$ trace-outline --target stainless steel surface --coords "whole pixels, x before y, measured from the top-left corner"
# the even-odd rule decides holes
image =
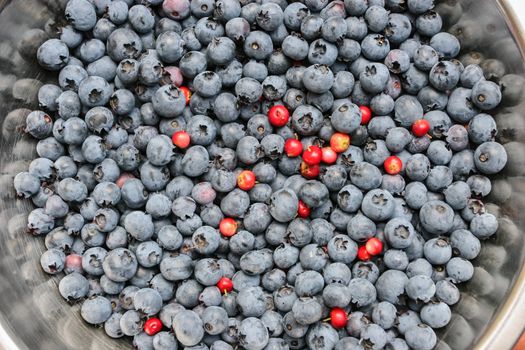
[[[25,233],[26,215],[30,208],[29,202],[15,199],[11,181],[16,173],[27,169],[28,163],[35,155],[35,141],[16,132],[16,126],[23,122],[22,117],[7,113],[18,108],[35,107],[35,93],[41,81],[46,82],[50,77],[40,71],[34,62],[24,61],[15,48],[24,32],[32,28],[42,28],[47,20],[59,12],[63,0],[22,0],[0,1],[0,118],[3,122],[0,144],[0,344],[5,350],[18,349],[126,349],[130,347],[128,342],[109,339],[102,330],[86,325],[80,318],[77,305],[72,307],[62,300],[57,291],[57,278],[50,278],[41,271],[38,261],[43,248],[43,241]],[[447,328],[438,332],[441,340],[438,349],[509,349],[518,337],[525,325],[525,272],[523,265],[525,254],[524,238],[522,230],[525,213],[525,146],[520,142],[525,141],[525,96],[521,96],[519,105],[501,107],[496,116],[509,156],[509,163],[491,200],[490,210],[499,216],[500,228],[496,237],[484,243],[481,255],[475,262],[477,269],[473,281],[462,287],[462,300],[454,309],[453,321]],[[460,1],[465,11],[459,22],[475,26],[475,33],[485,33],[473,48],[491,58],[496,58],[504,62],[508,73],[524,75],[523,55],[525,46],[525,38],[518,28],[516,19],[510,14],[507,1],[481,0]],[[508,124],[508,120],[515,121],[517,132],[510,132],[501,126]],[[444,0],[451,5],[456,0]]]

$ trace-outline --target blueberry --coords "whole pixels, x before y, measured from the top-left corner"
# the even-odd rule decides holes
[[[453,232],[450,237],[450,242],[452,246],[454,252],[461,257],[467,259],[471,260],[478,256],[480,252],[481,246],[479,239],[469,231],[464,229],[460,229]]]
[[[371,63],[366,66],[363,72],[359,76],[362,88],[369,93],[378,93],[384,90],[388,81],[389,77],[389,73],[388,69],[385,65],[378,63]]]
[[[437,341],[436,335],[430,326],[420,323],[421,324],[414,325],[407,329],[405,333],[405,340],[409,346],[424,350],[426,349],[430,350],[434,347]]]
[[[386,344],[386,334],[383,328],[379,325],[371,323],[372,324],[365,325],[361,332],[361,337],[366,344],[370,344],[370,349],[379,349],[383,348]]]
[[[505,167],[507,160],[507,154],[505,150],[501,144],[494,142],[485,142],[479,146],[475,151],[474,156],[474,162],[477,169],[481,172],[485,174],[494,174],[500,171]]]
[[[88,299],[82,304],[81,313],[82,318],[87,322],[94,325],[101,324],[108,320],[112,313],[112,307],[110,302],[107,298],[100,296],[95,296]]]
[[[502,97],[501,92],[499,86],[495,83],[490,81],[480,80],[472,87],[472,101],[476,106],[482,110],[490,110],[495,108],[501,101]]]
[[[470,223],[470,230],[477,238],[481,239],[485,239],[493,235],[497,230],[499,225],[496,217],[493,214],[486,213],[474,216]]]
[[[269,341],[269,337],[268,330],[265,326],[262,321],[254,317],[248,317],[242,321],[240,325],[238,330],[239,334],[240,344],[248,350],[254,350],[263,349]]]
[[[108,54],[114,61],[119,62],[125,59],[135,58],[141,53],[143,48],[142,43],[138,34],[133,31],[129,29],[123,28],[118,28],[112,32],[109,36],[107,40],[107,50]],[[127,8],[126,11],[127,14]]]
[[[350,293],[351,299],[351,303],[359,307],[365,307],[372,304],[376,301],[377,292],[372,283],[365,279],[361,278],[353,278],[348,285]]]
[[[306,340],[309,348],[314,349],[324,349],[333,348],[338,341],[339,337],[336,330],[332,327],[326,323],[317,323],[308,332]]]
[[[417,96],[418,100],[422,105],[425,112],[433,110],[444,110],[448,102],[448,97],[446,93],[437,91],[437,90],[430,86],[424,86],[419,92]]]
[[[388,23],[388,11],[383,7],[374,5],[369,7],[368,8],[364,15],[366,21],[369,29],[374,32],[380,32],[384,30]]]
[[[376,283],[377,293],[378,299],[382,301],[387,301],[393,304],[398,304],[400,296],[404,295],[405,285],[409,279],[403,272],[395,270],[387,270],[380,275]]]
[[[451,317],[451,313],[450,309],[448,305],[442,302],[435,303],[430,303],[422,308],[421,313],[421,317],[423,322],[424,322],[433,328],[440,328],[446,326],[450,321]]]
[[[342,284],[338,283],[333,283],[326,286],[323,291],[323,301],[327,307],[341,307],[343,308],[349,305],[350,299],[350,294],[348,290],[348,287]]]
[[[48,70],[57,71],[64,67],[68,62],[70,57],[69,50],[65,43],[60,40],[56,39],[50,39],[45,42],[38,48],[37,55],[38,62],[43,68]]]
[[[444,91],[451,90],[459,81],[460,76],[460,72],[455,64],[450,61],[442,61],[435,64],[430,71],[429,78],[430,82],[436,90]]]
[[[288,29],[296,31],[300,29],[303,22],[306,17],[310,14],[310,10],[304,4],[300,3],[290,3],[285,7],[283,14],[283,20]]]
[[[116,249],[109,251],[105,258],[103,262],[103,266],[104,272],[108,278],[116,282],[124,282],[132,278],[137,270],[137,260],[135,256],[132,252],[127,249],[123,248],[116,248]]]
[[[306,335],[306,334],[308,330],[308,326],[299,324],[295,319],[292,312],[289,312],[283,316],[283,321],[284,329],[286,334],[293,338],[300,338]]]
[[[446,268],[447,273],[454,283],[459,283],[464,282],[469,280],[472,278],[474,271],[472,264],[468,260],[458,257],[454,257],[447,263]]]
[[[439,53],[441,57],[448,59],[456,57],[459,53],[460,49],[460,44],[458,39],[452,35],[446,32],[442,32],[433,36],[430,41],[430,45]]]
[[[345,133],[351,133],[355,131],[359,126],[361,122],[361,113],[359,109],[355,104],[349,103],[344,103],[337,108],[332,114],[331,119],[332,126],[338,131]]]
[[[262,60],[268,58],[271,54],[273,50],[273,44],[271,39],[269,35],[264,32],[260,31],[251,31],[246,37],[243,48],[245,53],[248,57],[253,58],[258,60]]]
[[[124,335],[133,336],[137,335],[142,331],[143,325],[143,321],[140,314],[134,310],[127,310],[122,316],[120,320],[120,326],[121,330]],[[138,292],[138,287],[137,290]]]
[[[401,124],[401,126],[408,127],[412,125],[414,121],[418,119],[418,116],[423,116],[423,109],[421,105],[418,100],[414,97],[409,95],[404,95],[395,100],[395,120]]]
[[[160,269],[163,277],[170,281],[174,281],[179,280],[186,278],[190,276],[192,272],[192,267],[188,260],[189,259],[187,255],[182,254],[182,255],[175,256],[165,255],[162,260],[160,264]],[[180,241],[182,245],[182,238],[179,238]],[[176,270],[179,269],[179,271]]]

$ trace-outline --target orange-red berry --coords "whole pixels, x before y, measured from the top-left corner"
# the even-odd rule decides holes
[[[237,180],[237,184],[239,188],[245,191],[249,191],[250,190],[255,186],[256,178],[255,173],[249,170],[244,170],[238,175]]]
[[[357,256],[359,260],[363,261],[367,261],[371,259],[372,256],[369,253],[366,249],[366,246],[360,246],[358,250]]]
[[[381,253],[383,249],[383,242],[377,238],[373,237],[368,240],[365,245],[366,250],[372,257]]]
[[[301,200],[299,200],[298,210],[297,213],[299,217],[304,218],[308,218],[311,212],[311,209]]]
[[[289,138],[285,143],[284,150],[287,156],[291,158],[300,156],[301,155],[303,151],[303,147],[302,143],[298,140],[293,138]]]
[[[268,118],[271,125],[276,127],[280,127],[284,126],[288,123],[290,116],[290,114],[288,110],[285,106],[281,105],[275,105],[270,108],[268,112]]]
[[[187,148],[190,144],[191,140],[190,135],[185,131],[178,131],[173,134],[172,139],[173,144],[179,148],[183,149]]]
[[[188,87],[182,86],[178,88],[183,92],[183,93],[185,96],[187,106],[189,104],[191,99],[192,93]]]
[[[313,179],[318,177],[320,173],[320,168],[319,164],[314,165],[310,165],[303,161],[301,164],[300,168],[301,174],[302,176],[308,179]]]
[[[233,289],[233,284],[232,280],[226,277],[223,277],[217,282],[216,286],[219,288],[220,292],[225,294],[232,291]]]
[[[230,237],[236,234],[238,226],[237,222],[234,219],[230,218],[226,218],[222,219],[219,225],[219,230],[222,235],[226,237]]]
[[[403,166],[402,161],[399,157],[395,156],[389,156],[384,162],[384,168],[387,173],[391,175],[395,175],[400,173],[401,171]]]
[[[161,331],[163,326],[161,320],[157,318],[153,317],[155,318],[151,318],[146,321],[143,328],[145,333],[149,335],[150,336],[152,336],[156,334]]]
[[[364,125],[368,124],[368,123],[372,117],[372,113],[371,109],[367,106],[360,106],[359,109],[361,110],[362,118],[361,124]]]
[[[347,134],[337,132],[333,134],[330,140],[330,146],[335,152],[340,153],[344,152],[349,148],[350,144],[350,136]]]
[[[420,137],[424,136],[425,135],[429,132],[430,128],[430,124],[428,120],[422,119],[418,119],[413,123],[412,128],[412,132],[415,136]]]
[[[326,147],[322,148],[322,161],[327,164],[334,164],[337,160],[337,153],[330,147]]]
[[[303,161],[310,165],[315,165],[321,163],[322,159],[322,151],[320,147],[316,146],[309,146],[303,153],[302,158],[303,156]]]
[[[333,308],[330,312],[330,321],[332,326],[337,329],[342,328],[346,326],[348,320],[348,316],[346,312],[342,309],[337,307]]]

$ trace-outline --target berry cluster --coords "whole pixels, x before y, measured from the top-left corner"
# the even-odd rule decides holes
[[[505,95],[477,63],[459,59],[460,40],[441,29],[444,20],[434,9],[434,0],[306,0],[302,1],[198,0],[68,0],[65,9],[64,26],[52,38],[42,31],[30,31],[20,48],[26,54],[31,51],[43,69],[56,72],[57,79],[38,90],[39,109],[25,115],[25,132],[37,140],[37,158],[13,179],[16,193],[37,206],[27,217],[28,232],[43,237],[47,249],[39,259],[45,273],[61,276],[58,291],[69,303],[81,302],[81,316],[88,324],[101,325],[111,338],[132,337],[135,348],[160,350],[193,349],[227,350],[350,349],[433,349],[438,340],[434,330],[446,327],[451,319],[451,307],[461,298],[457,285],[471,280],[482,241],[497,233],[498,219],[486,210],[483,200],[492,190],[491,176],[502,171],[508,159],[504,147],[496,141],[498,130],[491,114]]]

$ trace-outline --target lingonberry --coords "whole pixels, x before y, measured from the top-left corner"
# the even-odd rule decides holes
[[[402,165],[402,161],[399,157],[395,156],[389,156],[384,162],[384,168],[387,173],[391,175],[395,175],[399,173],[402,169],[403,163]]]
[[[270,124],[276,127],[280,127],[284,126],[288,123],[290,115],[288,110],[285,106],[281,105],[275,105],[270,108],[268,112],[268,117]]]
[[[216,285],[219,289],[221,293],[227,294],[227,293],[232,291],[233,289],[233,284],[232,280],[226,277],[222,277],[217,283]]]
[[[365,245],[366,250],[372,257],[381,253],[383,248],[383,243],[377,238],[373,237],[368,240]]]
[[[134,175],[128,172],[123,172],[116,181],[116,185],[120,188],[122,188],[122,187],[126,181],[130,179],[134,179],[135,177]]]
[[[320,172],[320,168],[319,164],[311,165],[310,165],[303,161],[300,166],[301,174],[304,177],[308,179],[313,179],[318,177]]]
[[[189,88],[184,86],[178,88],[183,92],[183,93],[185,96],[187,106],[190,102],[190,101],[192,94]]]
[[[322,151],[320,147],[316,146],[309,146],[303,153],[303,161],[310,165],[315,165],[319,164],[322,160]]]
[[[226,218],[222,219],[219,225],[219,230],[222,235],[226,237],[230,237],[236,234],[236,233],[238,226],[237,222],[232,218]]]
[[[304,218],[308,218],[311,212],[311,209],[301,200],[299,200],[298,209],[297,213],[299,217]]]
[[[367,106],[360,106],[359,109],[361,110],[362,118],[361,124],[364,125],[368,124],[368,123],[372,117],[372,113],[371,109]]]
[[[348,316],[346,312],[342,309],[337,307],[333,308],[330,312],[330,321],[332,326],[337,329],[342,328],[346,326],[348,320]]]
[[[144,324],[144,332],[150,336],[152,336],[156,334],[162,330],[162,323],[160,319],[154,317],[147,320]]]
[[[293,157],[297,157],[301,155],[303,151],[303,147],[302,143],[298,140],[293,138],[289,138],[285,143],[284,149],[287,156],[293,158]]]
[[[249,170],[244,170],[238,175],[237,180],[237,184],[239,188],[245,191],[249,191],[250,190],[255,186],[256,178],[255,173]]]
[[[322,149],[322,161],[327,164],[332,164],[336,162],[337,158],[337,153],[330,147],[325,147],[323,148]]]
[[[190,136],[186,131],[178,131],[173,134],[172,139],[174,145],[182,149],[183,149],[187,148],[190,144],[191,141]]]
[[[358,250],[357,256],[359,260],[363,261],[367,261],[371,259],[371,256],[368,251],[367,252],[366,246],[360,246]]]
[[[64,270],[69,273],[74,272],[83,273],[82,260],[82,256],[77,254],[71,254],[67,255],[66,258]]]
[[[330,140],[330,146],[335,152],[340,153],[344,152],[349,148],[350,144],[350,136],[346,134],[337,132],[333,134]]]
[[[427,120],[423,119],[418,119],[413,123],[412,128],[412,132],[415,136],[420,137],[421,137],[425,135],[429,132],[430,128],[430,124]]]

